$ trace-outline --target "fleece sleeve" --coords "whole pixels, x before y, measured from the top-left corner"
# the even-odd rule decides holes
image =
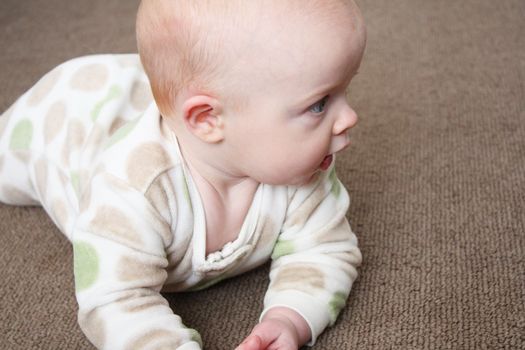
[[[357,276],[357,268],[361,262],[361,255],[357,245],[357,238],[352,232],[345,215],[349,205],[348,194],[336,176],[333,164],[331,169],[322,173],[316,181],[308,185],[295,189],[290,195],[289,208],[279,238],[273,250],[270,277],[270,284],[264,300],[264,309],[261,319],[269,309],[279,306],[288,307],[299,313],[307,322],[311,330],[312,337],[309,345],[313,345],[317,337],[328,325],[332,325],[345,304],[353,282]]]
[[[93,177],[90,188],[81,199],[80,215],[73,236],[75,285],[79,308],[78,319],[80,327],[92,343],[99,349],[175,349],[192,350],[201,349],[200,335],[192,329],[186,328],[180,317],[173,313],[167,301],[161,296],[160,291],[167,277],[166,268],[168,264],[165,248],[171,244],[170,224],[144,194],[127,185],[124,181],[106,173]]]

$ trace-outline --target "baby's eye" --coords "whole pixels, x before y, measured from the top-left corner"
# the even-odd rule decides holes
[[[326,96],[321,99],[321,100],[317,102],[309,108],[309,111],[315,114],[320,114],[324,112],[324,110],[329,98],[329,96]]]

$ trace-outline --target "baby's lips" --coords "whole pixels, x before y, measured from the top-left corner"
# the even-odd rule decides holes
[[[326,171],[330,166],[333,160],[333,155],[329,154],[331,155],[326,156],[323,160],[320,165],[321,170]]]

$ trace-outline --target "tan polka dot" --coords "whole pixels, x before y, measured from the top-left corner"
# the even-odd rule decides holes
[[[121,67],[125,68],[134,67],[140,66],[140,61],[135,57],[137,56],[123,56],[118,59],[118,63]]]
[[[146,298],[142,298],[135,300],[131,303],[126,304],[123,308],[125,312],[132,313],[138,313],[148,309],[157,307],[162,306],[168,306],[168,302],[163,298],[158,296],[156,297]]]
[[[0,140],[6,128],[14,109],[14,105],[11,106],[11,107],[0,116]]]
[[[262,225],[260,225],[260,229],[258,240],[256,243],[259,247],[263,247],[274,244],[277,238],[276,231],[276,226],[273,222],[271,218],[267,217],[262,219]]]
[[[154,296],[158,296],[158,293],[156,291],[149,289],[141,288],[143,289],[132,289],[124,291],[123,290],[120,294],[119,292],[119,298],[115,301],[121,303],[130,302],[137,299],[144,298],[149,298]]]
[[[159,229],[163,238],[166,242],[172,238],[171,229],[168,223],[172,221],[172,211],[169,204],[170,200],[168,194],[176,193],[173,187],[173,184],[168,175],[165,174],[156,178],[145,194],[145,196],[156,211],[153,215],[159,215],[163,218],[159,221],[163,222],[163,227]]]
[[[69,217],[68,208],[66,204],[63,200],[57,199],[56,198],[53,202],[52,209],[53,215],[57,224],[62,231],[64,231],[67,226],[68,221]]]
[[[103,164],[99,164],[95,169],[93,173],[94,174],[98,174],[105,173],[106,171],[106,166]]]
[[[99,314],[97,310],[93,310],[88,312],[79,312],[78,319],[79,326],[91,342],[98,348],[103,348],[105,341],[106,337],[105,322],[103,318]]]
[[[339,221],[335,223],[327,225],[316,232],[315,237],[317,244],[329,243],[332,242],[345,241],[350,238],[350,228],[348,223],[344,218]]]
[[[53,140],[64,126],[64,122],[66,115],[66,108],[65,104],[61,101],[54,103],[49,109],[45,118],[44,127],[44,135],[46,144],[48,144],[53,141]]]
[[[128,243],[132,243],[134,246],[142,244],[142,240],[136,230],[131,223],[133,220],[125,215],[121,210],[108,206],[102,206],[97,209],[96,214],[90,224],[91,227],[94,231],[111,238],[122,240]]]
[[[35,173],[37,188],[37,190],[41,198],[45,201],[47,190],[48,167],[47,161],[45,157],[41,157],[35,164]]]
[[[72,147],[76,149],[80,149],[84,143],[86,136],[86,132],[83,123],[77,119],[72,119],[68,126],[68,134],[67,139],[68,137],[67,143]]]
[[[73,76],[70,81],[70,86],[74,89],[85,91],[95,91],[103,88],[107,81],[109,76],[109,73],[107,67],[101,64],[89,64],[89,65],[81,67]]]
[[[171,275],[176,269],[180,269],[182,271],[190,271],[192,267],[192,256],[193,258],[192,250],[190,250],[190,251],[183,255],[183,256],[172,254],[168,256],[168,259],[169,263],[167,269],[168,273]],[[188,242],[184,242],[185,245]]]
[[[111,135],[121,127],[125,124],[126,124],[126,120],[125,119],[121,117],[116,117],[112,122],[109,129],[109,135]]]
[[[85,146],[82,148],[88,152],[100,149],[101,144],[102,145],[106,138],[106,132],[100,126],[95,124],[91,128],[85,141]],[[94,157],[94,154],[86,154],[86,156],[93,155]]]
[[[118,192],[126,192],[131,190],[128,184],[121,179],[109,173],[105,173],[102,175],[104,179],[113,189],[118,190]]]
[[[28,98],[27,103],[30,106],[34,106],[40,103],[51,91],[58,81],[61,74],[61,68],[56,68],[47,74],[43,77],[39,81],[32,89]]]
[[[305,223],[307,220],[317,208],[327,194],[327,193],[323,186],[318,186],[303,203],[295,210],[291,214],[286,220],[284,224],[283,229],[287,229],[291,227]]]
[[[147,143],[139,146],[132,151],[127,161],[127,175],[130,182],[133,186],[141,190],[145,190],[150,184],[153,179],[163,170],[167,169],[170,165],[170,159],[160,144],[154,143]]]
[[[69,177],[61,170],[60,169],[56,169],[56,172],[60,181],[61,185],[64,187],[68,186],[70,181]]]
[[[135,339],[130,342],[126,347],[127,350],[143,349],[147,347],[150,349],[161,350],[176,349],[178,346],[182,345],[182,341],[175,338],[176,335],[166,330],[160,329],[151,330]],[[150,347],[153,344],[157,345],[154,348]]]
[[[26,164],[28,164],[29,163],[31,159],[31,155],[28,151],[24,150],[17,150],[13,152],[12,153],[17,159]]]
[[[341,252],[337,253],[329,253],[326,255],[339,261],[338,268],[340,268],[345,275],[350,276],[354,279],[357,278],[357,272],[356,267],[360,265],[362,260],[361,255],[357,248],[354,254],[345,253]]]
[[[90,207],[91,203],[91,188],[89,185],[82,193],[79,202],[79,208],[80,212],[84,212],[85,211]]]
[[[168,199],[167,194],[163,187],[161,183],[157,180],[150,186],[148,190],[145,194],[146,197],[153,206],[161,213],[169,213]]]
[[[153,259],[149,261],[141,260],[125,256],[120,258],[117,268],[117,275],[120,280],[127,282],[140,281],[141,285],[150,285],[154,286],[163,284],[167,276],[164,266],[158,259]]]
[[[324,274],[313,265],[303,264],[291,264],[282,268],[275,277],[272,282],[271,288],[275,290],[282,290],[291,289],[298,290],[310,293],[312,289],[324,289]]]
[[[69,161],[73,152],[79,151],[82,147],[84,143],[86,137],[86,133],[82,122],[77,119],[72,119],[68,124],[67,136],[62,151],[62,159],[65,165],[69,165]]]
[[[17,188],[5,184],[2,188],[3,195],[7,202],[12,204],[19,205],[39,205],[38,201],[34,200],[30,195],[24,192]]]
[[[144,111],[149,105],[153,100],[153,98],[150,87],[147,83],[141,81],[137,81],[133,86],[131,92],[131,103],[134,108],[139,111]]]

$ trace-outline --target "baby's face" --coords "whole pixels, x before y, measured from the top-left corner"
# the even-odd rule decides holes
[[[319,170],[325,170],[331,164],[331,156],[347,147],[349,143],[347,132],[357,123],[357,115],[347,102],[346,90],[352,78],[357,72],[365,47],[365,31],[361,20],[352,19],[352,13],[340,11],[330,20],[316,21],[316,17],[295,23],[266,23],[263,30],[254,34],[253,42],[257,47],[239,58],[236,76],[245,77],[232,85],[243,97],[246,103],[242,107],[225,109],[225,141],[223,145],[230,166],[235,168],[238,172],[264,183],[295,185],[307,183]]]

